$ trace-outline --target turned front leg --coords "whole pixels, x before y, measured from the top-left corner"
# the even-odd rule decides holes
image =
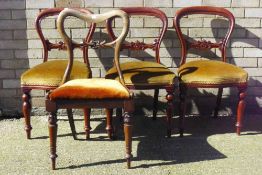
[[[52,170],[55,170],[55,165],[57,156],[56,151],[57,132],[57,117],[56,112],[52,112],[49,116],[49,120],[48,118],[49,126],[48,124],[49,130],[50,146],[50,156],[52,163]]]
[[[124,132],[125,138],[126,152],[127,168],[129,169],[131,167],[132,149],[132,126],[131,115],[127,112],[125,112],[123,116],[124,118]]]
[[[32,128],[30,120],[31,106],[31,100],[30,91],[32,90],[23,90],[23,94],[22,98],[23,102],[23,106],[22,109],[25,120],[25,128],[24,128],[25,130],[27,135],[27,139],[30,139],[31,137],[31,132]]]

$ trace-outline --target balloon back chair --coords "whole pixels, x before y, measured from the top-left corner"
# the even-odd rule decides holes
[[[128,16],[124,11],[118,10],[114,10],[101,14],[95,14],[91,15],[83,11],[79,11],[72,9],[65,9],[58,15],[58,30],[62,37],[67,48],[69,59],[66,73],[63,78],[63,84],[48,94],[46,101],[46,110],[50,112],[49,121],[49,130],[51,153],[52,169],[55,169],[56,151],[57,129],[57,118],[56,114],[58,109],[67,108],[124,108],[124,131],[126,147],[126,151],[127,167],[130,168],[131,148],[131,131],[132,127],[131,122],[131,113],[133,110],[133,102],[132,98],[133,96],[126,87],[125,84],[119,63],[119,59],[121,43],[123,42],[128,32],[129,26],[129,20]],[[73,80],[69,80],[70,74],[72,73],[72,69],[74,62],[74,54],[73,49],[78,46],[86,48],[90,47],[97,48],[104,48],[110,47],[114,49],[114,63],[117,69],[120,79],[120,81],[101,78],[77,79]],[[73,16],[87,22],[90,22],[95,24],[103,22],[109,18],[114,17],[121,17],[123,24],[122,33],[114,40],[110,42],[103,41],[101,42],[96,41],[79,43],[70,39],[66,33],[64,27],[64,22],[67,16]]]
[[[180,66],[178,70],[179,81],[180,95],[180,136],[183,137],[184,125],[185,107],[185,103],[186,93],[188,88],[218,88],[217,102],[214,114],[214,117],[217,117],[218,112],[221,101],[223,90],[223,88],[230,87],[237,87],[239,91],[239,97],[237,109],[236,132],[239,136],[242,125],[242,121],[245,105],[244,99],[246,95],[248,73],[241,68],[231,64],[227,63],[226,52],[226,46],[228,42],[230,36],[234,28],[235,20],[233,14],[227,10],[219,7],[199,6],[189,7],[183,8],[176,12],[174,20],[174,25],[178,35],[181,45],[182,52],[181,57]],[[225,18],[229,21],[228,30],[224,37],[218,42],[213,43],[213,42],[204,40],[196,41],[189,41],[187,37],[183,35],[181,29],[180,24],[181,18],[190,15],[196,15],[194,14],[217,15]],[[202,50],[209,50],[213,48],[217,48],[221,53],[221,61],[200,59],[201,60],[187,61],[187,53],[190,48]]]
[[[156,119],[159,90],[160,89],[165,89],[167,92],[166,98],[167,100],[167,136],[170,137],[171,135],[171,119],[173,115],[173,107],[174,89],[174,85],[175,73],[170,70],[165,66],[160,63],[160,47],[163,37],[167,30],[168,22],[166,15],[160,10],[155,8],[143,7],[127,7],[120,9],[124,11],[131,17],[135,16],[148,17],[153,17],[161,21],[160,32],[155,34],[155,38],[153,43],[144,43],[144,41],[128,42],[127,41],[122,44],[121,49],[135,50],[139,51],[143,51],[147,49],[154,51],[155,57],[155,61],[136,61],[121,63],[120,66],[122,70],[124,78],[126,82],[126,86],[130,89],[137,90],[155,89],[154,95],[153,114],[153,119]],[[106,78],[111,79],[115,79],[119,80],[119,77],[117,73],[117,68],[113,67],[106,72]],[[112,24],[113,18],[110,18],[107,22],[107,29],[109,34],[112,39],[115,39],[116,37],[114,33]],[[112,109],[108,109],[108,120],[111,121],[112,113]],[[116,114],[119,114],[118,110]]]
[[[31,137],[31,131],[32,129],[30,120],[31,104],[31,99],[30,92],[34,89],[39,90],[43,90],[48,91],[54,89],[59,86],[62,81],[67,65],[68,59],[62,59],[48,60],[49,55],[52,50],[66,50],[65,44],[61,41],[54,43],[49,40],[44,34],[46,32],[43,32],[41,22],[48,17],[54,17],[58,15],[64,8],[51,8],[42,11],[37,17],[35,23],[36,30],[39,36],[43,46],[43,52],[44,54],[43,59],[43,63],[35,66],[23,73],[21,77],[21,87],[23,94],[22,98],[23,100],[23,113],[25,120],[25,129],[27,134],[27,138],[30,139]],[[78,61],[74,61],[74,65],[72,71],[70,79],[83,78],[87,78],[92,76],[89,67],[89,63],[87,57],[88,49],[83,49],[83,62]],[[69,117],[70,126],[75,139],[75,129],[73,121],[71,108],[67,110]],[[85,40],[88,42],[93,34],[95,27],[92,23],[90,26],[87,36]],[[90,109],[84,109],[85,116],[89,115]],[[84,9],[79,10],[91,14],[91,11]]]

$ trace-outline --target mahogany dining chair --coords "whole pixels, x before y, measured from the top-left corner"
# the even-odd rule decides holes
[[[53,42],[47,38],[47,34],[43,30],[42,26],[42,22],[49,17],[55,17],[65,8],[49,8],[40,12],[35,21],[35,27],[43,46],[43,63],[37,65],[31,68],[24,72],[21,76],[21,88],[23,93],[22,97],[23,103],[22,109],[25,120],[25,128],[28,140],[31,138],[31,132],[32,128],[30,118],[32,105],[30,92],[33,90],[43,90],[47,92],[58,87],[62,81],[64,75],[68,60],[66,59],[57,59],[49,60],[49,56],[53,50],[65,50],[67,49],[63,41]],[[88,49],[83,49],[83,61],[74,61],[74,65],[72,71],[70,79],[83,78],[87,78],[92,76],[89,68],[89,64],[87,56],[88,52]],[[67,109],[67,113],[69,114],[69,121],[71,129],[74,139],[76,138],[76,133],[71,109]],[[85,39],[88,43],[90,40],[90,36],[92,36],[94,32],[94,24],[90,24],[89,30]],[[85,120],[90,114],[90,109],[84,109]],[[92,12],[86,9],[79,9],[80,11],[85,12],[91,14]]]
[[[237,66],[227,63],[228,61],[226,53],[226,47],[228,43],[230,37],[233,31],[235,23],[235,19],[232,13],[226,9],[221,7],[199,6],[189,7],[183,8],[177,11],[174,18],[174,26],[178,35],[179,40],[181,45],[181,58],[180,65],[178,71],[180,95],[180,132],[179,130],[181,138],[183,136],[184,128],[184,119],[186,108],[186,102],[185,104],[187,90],[191,88],[218,88],[218,91],[216,107],[214,113],[214,117],[217,117],[218,112],[221,101],[223,90],[223,88],[230,87],[236,87],[239,91],[239,98],[237,108],[236,128],[236,132],[239,136],[241,129],[245,106],[245,101],[244,101],[246,94],[248,76],[247,72],[243,69]],[[180,22],[183,17],[187,17],[191,15],[197,15],[195,14],[208,15],[215,15],[226,18],[228,21],[228,28],[227,32],[223,38],[217,38],[218,42],[214,42],[203,40],[193,41],[189,40],[190,38],[183,34],[181,28]],[[194,50],[209,51],[214,48],[221,52],[221,56],[220,61],[211,59],[203,58],[197,60],[191,61],[187,61],[187,56],[188,50],[193,48]]]
[[[159,89],[164,89],[167,93],[166,97],[167,103],[166,111],[167,131],[167,137],[171,137],[172,124],[171,122],[173,115],[173,104],[174,94],[176,74],[167,67],[161,63],[160,56],[160,46],[162,42],[165,33],[166,33],[168,25],[168,21],[165,13],[160,10],[156,8],[144,7],[126,7],[120,9],[124,11],[130,16],[130,20],[132,20],[131,16],[132,17],[151,17],[160,21],[160,25],[155,27],[160,29],[160,33],[155,33],[153,43],[145,42],[144,37],[139,41],[131,42],[126,41],[122,44],[121,49],[124,50],[126,49],[130,51],[134,50],[142,52],[148,49],[149,50],[153,51],[154,58],[151,62],[145,58],[143,60],[135,61],[122,62],[120,65],[123,73],[123,77],[126,82],[126,86],[131,90],[147,90],[151,89],[154,90],[153,113],[153,119],[156,119],[158,102]],[[109,79],[114,79],[119,80],[116,67],[112,67],[112,68],[108,70],[105,77]],[[113,18],[110,18],[107,22],[107,30],[112,40],[116,38],[113,28]],[[112,109],[107,109],[107,118],[111,123],[112,113]],[[109,134],[112,134],[112,128],[109,122],[107,127],[109,131]]]
[[[129,27],[129,20],[128,16],[124,11],[118,10],[114,10],[101,14],[91,14],[86,12],[73,9],[65,9],[58,15],[58,30],[64,41],[68,54],[68,62],[61,86],[49,92],[46,99],[46,110],[50,113],[48,122],[49,122],[50,149],[52,165],[52,169],[55,169],[55,164],[57,155],[56,152],[57,130],[58,127],[57,122],[57,109],[78,108],[123,108],[124,112],[123,116],[124,120],[124,132],[126,147],[126,153],[127,167],[130,168],[131,158],[132,133],[131,114],[133,111],[133,94],[127,89],[119,63],[120,49],[122,43],[127,35]],[[120,81],[101,78],[86,78],[70,80],[70,76],[72,73],[74,62],[74,47],[89,48],[112,48],[114,51],[114,63],[117,69],[118,74],[120,78]],[[102,41],[103,42],[93,41],[89,41],[87,40],[81,43],[75,41],[70,38],[65,31],[64,24],[67,17],[72,17],[72,16],[80,19],[86,22],[97,24],[97,23],[101,23],[112,17],[117,17],[122,19],[122,30],[119,36],[110,42]]]

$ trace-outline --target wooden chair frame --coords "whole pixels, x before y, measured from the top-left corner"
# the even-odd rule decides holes
[[[64,8],[51,8],[41,11],[41,12],[37,17],[35,21],[35,27],[43,46],[43,52],[44,54],[43,58],[43,62],[47,62],[48,60],[48,54],[51,50],[55,49],[62,50],[66,50],[66,46],[65,46],[64,42],[60,41],[57,43],[53,43],[48,40],[44,35],[42,31],[41,25],[41,21],[50,16],[54,16],[59,14]],[[35,89],[40,90],[44,90],[47,92],[51,90],[56,88],[56,86],[49,86],[29,85],[25,85],[21,84],[21,89],[23,93],[22,98],[23,102],[23,106],[22,109],[25,120],[25,132],[26,130],[27,139],[31,139],[31,132],[32,128],[30,119],[31,107],[32,109],[31,100],[31,96],[30,94],[31,90]],[[69,116],[69,121],[73,136],[75,139],[75,129],[72,116],[72,113],[71,109],[67,109],[67,111],[70,117]],[[91,38],[89,37],[94,33],[95,25],[91,23],[88,33],[86,37],[86,42],[89,42]],[[88,67],[89,65],[88,59],[87,57],[88,53],[88,49],[84,48],[83,49],[83,57],[84,63],[86,63]],[[84,109],[85,116],[91,115],[90,114],[90,110],[88,109]],[[92,12],[86,9],[79,9],[80,11],[91,14]]]
[[[55,100],[51,100],[47,95],[46,104],[46,110],[50,112],[49,121],[50,148],[52,164],[52,169],[55,169],[56,153],[57,127],[57,118],[56,113],[58,109],[65,108],[124,108],[124,131],[126,147],[126,151],[127,167],[130,168],[131,159],[132,129],[131,118],[131,114],[133,111],[133,101],[132,99],[133,95],[134,94],[130,93],[130,99],[91,99],[83,100],[73,99]],[[108,43],[104,42],[100,43],[97,47],[113,47],[115,52],[114,53],[114,63],[117,68],[120,78],[120,82],[125,88],[125,84],[119,64],[120,47],[126,36],[128,32],[129,26],[129,19],[126,13],[120,10],[113,10],[106,13],[100,14],[95,14],[91,15],[85,12],[72,9],[65,9],[59,14],[58,21],[58,30],[62,37],[66,45],[69,57],[68,65],[63,79],[63,83],[67,82],[71,71],[73,64],[74,55],[73,50],[76,46],[88,47],[94,43],[91,42],[77,43],[69,38],[64,30],[64,24],[65,18],[69,16],[73,16],[78,18],[84,21],[94,23],[99,23],[111,17],[119,17],[123,19],[123,28],[121,34],[113,41]]]
[[[145,7],[126,7],[120,9],[124,11],[130,16],[139,16],[137,15],[146,16],[151,16],[161,20],[162,29],[161,30],[159,34],[156,38],[153,43],[146,43],[138,41],[134,42],[126,42],[122,44],[121,49],[138,50],[142,50],[151,49],[156,52],[155,53],[155,60],[156,62],[161,64],[160,61],[160,46],[163,39],[165,33],[166,33],[168,25],[168,20],[165,14],[160,10],[155,8]],[[154,121],[156,118],[158,101],[159,89],[165,89],[167,92],[166,98],[167,100],[167,107],[166,111],[167,115],[166,119],[167,121],[167,137],[171,137],[171,128],[172,124],[171,121],[173,114],[173,109],[174,89],[175,79],[172,85],[162,85],[158,84],[150,85],[152,84],[144,85],[131,85],[127,84],[126,86],[130,89],[137,90],[143,90],[154,89],[153,116]],[[116,37],[112,28],[112,24],[113,18],[110,18],[107,22],[106,26],[110,37],[114,40]],[[109,121],[111,121],[112,115],[112,109],[108,109],[107,112],[107,117]],[[112,128],[109,123],[107,127],[110,136],[110,133],[112,136]],[[121,114],[121,110],[117,109],[117,115]]]
[[[186,57],[188,49],[193,48],[203,50],[209,50],[213,48],[217,48],[221,51],[222,57],[221,61],[226,62],[226,46],[234,28],[235,22],[235,18],[231,12],[223,8],[218,7],[202,6],[196,6],[190,7],[183,8],[176,12],[174,19],[174,26],[178,35],[180,41],[182,53],[181,54],[181,59],[180,66],[186,63]],[[198,14],[217,15],[227,18],[229,21],[229,28],[224,38],[221,42],[217,43],[213,43],[205,40],[192,42],[187,41],[183,35],[180,26],[180,19],[185,16],[194,14]],[[243,83],[221,84],[206,84],[190,83],[186,83],[180,82],[179,86],[180,92],[180,136],[183,137],[184,127],[184,119],[186,107],[185,101],[187,89],[192,88],[219,88],[218,92],[216,105],[214,113],[214,117],[217,117],[218,112],[221,101],[223,90],[223,88],[228,87],[237,87],[239,91],[239,98],[237,110],[236,132],[239,136],[242,125],[242,121],[245,105],[244,97],[246,96],[247,82]]]

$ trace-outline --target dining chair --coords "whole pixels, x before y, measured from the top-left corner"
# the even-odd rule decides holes
[[[226,9],[220,7],[200,6],[189,7],[183,8],[177,11],[174,18],[174,26],[178,35],[179,40],[181,45],[181,56],[180,65],[178,71],[179,80],[180,98],[180,128],[179,130],[181,138],[183,136],[184,128],[184,119],[186,108],[186,102],[185,104],[187,90],[191,88],[218,88],[218,91],[216,105],[214,113],[214,117],[217,117],[218,112],[221,101],[223,90],[223,88],[230,87],[236,87],[239,91],[238,98],[236,124],[236,133],[240,135],[242,124],[243,114],[244,116],[246,90],[248,85],[247,81],[248,75],[246,71],[241,68],[231,64],[227,63],[226,48],[228,42],[234,28],[235,23],[235,19],[232,13]],[[215,42],[204,40],[193,41],[189,40],[190,38],[185,35],[183,35],[180,24],[182,18],[186,16],[195,15],[195,14],[206,15],[216,15],[227,19],[229,24],[228,25],[228,29],[223,38],[217,38]],[[187,54],[189,49],[192,48],[199,51],[208,51],[215,48],[221,52],[221,61],[208,59],[203,59],[191,61],[187,61]],[[195,18],[190,18],[193,20]]]
[[[167,30],[168,25],[168,21],[166,15],[160,10],[155,8],[145,7],[126,7],[120,9],[124,11],[131,17],[152,17],[159,20],[161,24],[155,27],[160,27],[160,32],[153,34],[155,38],[154,39],[153,43],[145,43],[143,39],[132,42],[125,41],[121,47],[122,50],[126,49],[130,51],[144,51],[148,49],[154,52],[154,61],[147,61],[147,57],[143,60],[126,62],[120,64],[126,84],[127,87],[132,90],[145,90],[154,89],[153,115],[153,119],[156,119],[158,102],[159,89],[165,89],[167,93],[166,97],[167,103],[166,113],[167,127],[167,137],[171,137],[171,119],[173,115],[174,84],[176,75],[169,69],[165,65],[161,64],[160,57],[160,47],[163,37]],[[106,26],[111,39],[115,40],[116,36],[113,27],[113,18],[110,18],[107,22]],[[108,70],[105,77],[108,79],[114,79],[119,80],[120,78],[118,75],[116,66]],[[107,109],[107,115],[108,121],[112,121],[112,109]],[[107,128],[109,131],[109,135],[112,128],[108,122],[107,124]]]
[[[56,153],[57,129],[57,116],[56,114],[58,109],[77,108],[123,108],[125,112],[123,113],[124,121],[124,132],[126,147],[126,151],[127,167],[130,168],[131,159],[132,129],[131,118],[131,114],[133,111],[133,94],[129,91],[125,85],[125,81],[123,77],[119,63],[120,49],[122,43],[127,35],[129,27],[129,20],[128,16],[124,11],[118,10],[114,10],[101,14],[91,14],[86,12],[73,9],[65,9],[58,15],[58,30],[67,48],[69,58],[66,71],[62,80],[62,85],[50,92],[47,97],[46,102],[46,110],[50,113],[48,122],[49,123],[50,148],[52,164],[52,169],[55,169]],[[69,80],[70,75],[72,72],[74,61],[74,48],[79,46],[86,48],[90,47],[97,48],[107,48],[109,47],[114,49],[114,63],[117,69],[120,79],[120,81],[106,79],[104,78],[99,78],[79,79]],[[114,17],[118,17],[122,19],[122,30],[119,36],[110,42],[102,41],[103,42],[95,41],[84,41],[82,44],[72,40],[65,31],[64,24],[66,17],[72,17],[72,16],[80,19],[86,22],[94,23],[94,24],[103,22],[109,18]]]
[[[43,90],[47,92],[59,86],[62,80],[67,65],[68,59],[59,59],[49,60],[49,56],[53,50],[66,50],[65,44],[61,41],[53,42],[48,39],[48,34],[43,31],[41,22],[50,17],[56,17],[64,8],[50,8],[44,10],[40,12],[35,21],[35,27],[43,46],[43,63],[37,65],[24,72],[21,76],[21,85],[23,105],[22,109],[25,120],[25,128],[28,140],[31,138],[31,132],[32,128],[30,120],[30,115],[32,106],[31,101],[31,96],[30,94],[31,90]],[[89,64],[87,56],[88,50],[83,48],[83,61],[74,61],[74,65],[72,71],[70,79],[83,78],[87,78],[92,76],[89,68]],[[69,121],[72,132],[74,138],[76,138],[76,133],[73,121],[71,109],[67,109],[67,113],[70,114]],[[87,42],[90,41],[90,36],[93,34],[95,26],[91,24],[87,35],[85,39]],[[90,109],[84,109],[85,120],[90,114]],[[86,9],[78,9],[81,11],[92,14],[92,12]]]

